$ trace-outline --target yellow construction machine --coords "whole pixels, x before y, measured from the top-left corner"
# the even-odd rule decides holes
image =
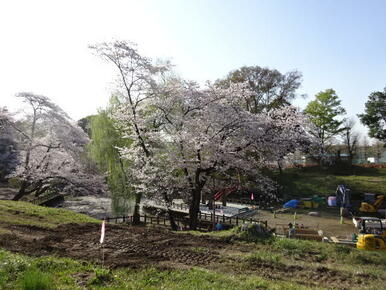
[[[383,203],[383,202],[385,199],[386,195],[378,195],[374,203],[372,204],[371,204],[367,202],[362,202],[360,207],[359,210],[359,211],[363,212],[372,213],[376,213],[379,208]]]
[[[356,246],[358,249],[365,250],[386,250],[386,229],[385,229],[381,219],[373,217],[363,217],[357,218],[359,233],[358,240]]]

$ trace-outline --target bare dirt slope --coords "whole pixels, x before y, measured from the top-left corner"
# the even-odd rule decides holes
[[[300,284],[311,287],[319,286],[331,288],[342,288],[349,289],[355,286],[359,286],[371,277],[362,277],[363,275],[353,275],[347,272],[334,270],[322,266],[312,267],[302,264],[293,265],[287,264],[274,264],[258,260],[252,263],[245,264],[245,257],[256,248],[253,244],[235,241],[231,236],[220,237],[174,233],[162,228],[153,228],[137,226],[108,224],[106,228],[106,238],[103,251],[104,255],[105,265],[112,267],[144,268],[149,266],[161,268],[189,268],[193,266],[198,266],[232,275],[237,274],[256,275],[270,279],[295,281]],[[93,223],[86,223],[82,224],[64,224],[54,228],[43,228],[32,225],[7,225],[7,232],[0,234],[0,247],[12,251],[35,256],[54,255],[101,263],[101,250],[99,242],[100,232],[100,225]]]
[[[170,232],[165,229],[116,225],[108,224],[106,230],[106,237],[103,249],[105,264],[115,267],[129,266],[133,268],[170,262],[188,265],[206,265],[218,259],[218,249],[224,247],[226,241],[210,237],[187,236]],[[101,258],[101,247],[99,243],[100,233],[100,225],[91,223],[84,224],[65,224],[53,229],[40,228],[35,226],[15,225],[8,227],[8,233],[0,236],[0,247],[13,251],[33,255],[55,255],[99,262]],[[204,247],[208,250],[204,252],[196,252],[195,247]]]

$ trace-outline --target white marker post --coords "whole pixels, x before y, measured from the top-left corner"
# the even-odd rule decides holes
[[[103,247],[105,235],[105,222],[106,224],[105,220],[103,220],[101,228],[101,233],[100,240],[102,255],[102,266],[104,266],[104,251]]]

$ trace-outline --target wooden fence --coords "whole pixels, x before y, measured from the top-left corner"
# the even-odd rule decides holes
[[[181,203],[177,203],[173,202],[170,204],[169,205],[162,201],[158,201],[152,200],[152,202],[150,203],[144,202],[143,205],[149,207],[155,207],[160,206],[164,208],[165,209],[171,209],[185,211],[189,212],[189,207],[187,204]]]
[[[215,215],[215,222],[218,223],[220,222],[225,225],[231,227],[241,225],[245,223],[258,223],[265,226],[265,227],[269,227],[267,221],[254,220],[253,218],[248,219],[244,219],[237,217],[227,217],[224,215]],[[140,222],[147,224],[151,224],[168,226],[170,225],[169,218],[164,217],[144,215],[140,215]],[[204,229],[208,229],[208,227],[212,225],[213,221],[213,214],[199,213],[198,220],[199,218],[198,228],[199,230]],[[106,217],[106,222],[121,223],[133,223],[133,216],[119,216],[117,217]],[[182,229],[187,228],[189,222],[189,218],[174,218],[176,224]]]

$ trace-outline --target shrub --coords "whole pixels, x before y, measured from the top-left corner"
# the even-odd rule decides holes
[[[268,231],[262,226],[258,224],[244,224],[241,226],[236,228],[234,231],[239,239],[250,242],[259,242],[265,244],[270,243],[270,239],[272,238],[272,233]]]

